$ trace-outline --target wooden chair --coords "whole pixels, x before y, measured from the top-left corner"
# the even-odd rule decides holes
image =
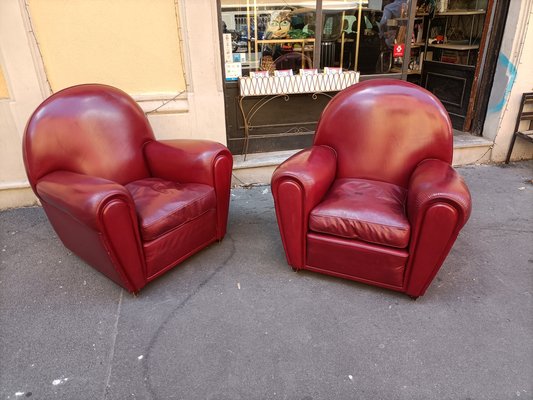
[[[505,162],[507,164],[509,163],[513,148],[517,137],[519,137],[533,143],[533,109],[527,107],[526,104],[533,104],[533,92],[523,93],[519,111],[514,131],[509,149],[507,155]],[[520,129],[520,125],[522,121],[529,121],[527,129]]]

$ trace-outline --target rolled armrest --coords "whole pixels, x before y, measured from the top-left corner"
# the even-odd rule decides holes
[[[57,171],[46,175],[37,182],[36,191],[43,203],[43,207],[59,237],[68,248],[95,268],[131,292],[136,292],[146,284],[144,261],[133,200],[128,191],[121,185],[109,180],[66,171]]]
[[[146,144],[145,151],[146,159],[152,176],[176,182],[199,183],[203,183],[211,186],[215,186],[215,181],[220,178],[219,174],[227,174],[228,164],[230,172],[233,164],[233,159],[228,149],[223,145],[214,141],[202,140],[196,140],[179,139],[175,140],[153,141]],[[216,168],[216,163],[224,159],[225,168]]]
[[[301,268],[305,265],[306,243],[306,237],[308,226],[309,213],[322,199],[335,179],[336,171],[336,153],[332,148],[325,146],[313,146],[294,155],[279,166],[274,172],[271,183],[279,228],[288,263],[295,269]]]
[[[97,230],[100,230],[99,216],[105,205],[114,200],[120,199],[133,207],[133,201],[128,191],[121,185],[109,180],[66,171],[57,171],[46,175],[38,181],[36,187],[37,193],[43,201],[61,210],[81,222]]]
[[[430,206],[437,203],[443,203],[448,204],[455,208],[460,215],[459,223],[461,228],[467,221],[471,212],[471,195],[465,183],[458,173],[448,164],[442,161],[433,159],[424,161],[418,165],[411,177],[409,184],[407,206],[408,217],[412,225],[415,225],[425,210]]]
[[[331,185],[335,177],[336,171],[336,153],[332,148],[325,146],[313,146],[313,147],[300,151],[281,164],[274,172],[271,182],[274,195],[279,189],[280,183],[284,181],[291,181],[295,182],[301,187],[305,208],[308,212],[318,204],[325,194]]]
[[[454,243],[461,229],[467,221],[471,212],[471,197],[468,189],[463,180],[450,165],[439,160],[426,160],[418,165],[411,177],[408,190],[407,211],[412,230],[410,246],[410,255],[406,272],[405,292],[409,295],[415,297],[423,295],[437,273]]]

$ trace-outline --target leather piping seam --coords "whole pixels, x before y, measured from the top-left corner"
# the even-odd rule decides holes
[[[95,208],[96,212],[95,212],[97,219],[94,220],[94,224],[97,231],[102,231],[102,226],[101,222],[98,218],[98,216],[103,208],[104,208],[111,202],[116,200],[120,200],[126,203],[129,203],[129,199],[124,194],[119,192],[114,192],[116,193],[109,194],[100,199],[97,204]],[[88,226],[87,222],[85,222],[79,218],[76,214],[71,212],[68,208],[61,207],[60,205],[55,202],[48,201],[38,196],[43,202],[48,204],[68,215],[79,223],[83,225]]]
[[[166,215],[159,217],[159,218],[143,227],[143,229],[146,228],[144,227],[149,228],[160,222],[160,221],[165,219],[183,209],[191,205],[195,204],[199,202],[208,196],[209,196],[210,192],[208,192],[197,198],[192,201],[181,206],[179,206],[175,208]]]
[[[381,243],[379,242],[373,241],[356,236],[357,237],[351,237],[343,236],[329,232],[326,232],[314,229],[309,229],[308,232],[312,233],[316,233],[326,235],[340,238],[348,240],[354,240],[359,242],[372,244],[374,245],[378,245],[382,247],[404,250],[408,248],[408,244],[403,247],[398,247],[388,244]]]
[[[117,272],[128,284],[132,288],[134,292],[138,290],[133,283],[129,277],[125,272],[124,266],[122,264],[116,256],[116,250],[112,244],[108,239],[110,235],[106,228],[106,227],[102,220],[99,221],[101,233],[99,233],[105,249],[106,249],[112,262],[114,268]],[[145,269],[144,263],[144,259],[139,253],[140,249],[137,243],[137,254],[141,262],[141,267]],[[112,201],[108,201],[103,207],[102,205],[102,209],[109,207],[113,203],[121,199],[113,199]],[[134,233],[135,238],[138,243],[139,238],[136,231],[137,227],[132,225],[132,230]],[[131,205],[126,203],[131,215]],[[129,218],[130,224],[132,223],[132,218]],[[104,214],[99,212],[99,217]],[[145,276],[145,271],[143,271],[143,275]]]
[[[285,175],[280,179],[279,183],[276,183],[276,191],[279,196],[279,187],[282,183],[287,182],[291,182],[297,185],[300,190],[302,194],[301,196],[302,212],[301,218],[303,222],[303,226],[301,226],[301,233],[303,231],[301,247],[302,245],[301,254],[304,267],[306,264],[306,247],[307,231],[305,228],[304,216],[305,214],[305,205],[304,201],[305,197],[304,193],[305,193],[303,186],[299,180],[295,177],[290,175]],[[284,229],[280,229],[280,232],[284,246],[285,247],[286,240],[285,235]],[[285,224],[282,219],[281,224],[284,228]],[[295,266],[296,270],[301,269],[301,267],[296,267]],[[281,217],[282,212],[279,216]]]
[[[390,248],[394,251],[402,251],[406,253],[405,256],[401,256],[403,257],[407,260],[409,256],[409,254],[406,250],[405,248],[391,248],[390,246],[386,246],[380,245],[380,247]],[[335,243],[336,245],[348,248],[352,248],[353,247],[351,244],[343,243]],[[368,242],[360,242],[364,245],[367,244],[378,245],[380,244]],[[323,233],[319,232],[317,233],[321,234]],[[330,236],[334,236],[332,235],[327,235]],[[392,254],[388,254],[386,255],[390,255]]]
[[[359,222],[364,224],[373,225],[378,225],[383,227],[387,227],[394,228],[399,230],[406,231],[410,230],[410,226],[409,228],[405,228],[398,226],[392,225],[388,225],[381,223],[374,222],[352,218],[340,217],[333,215],[323,215],[321,216],[312,216],[312,218],[333,218],[337,219],[337,218],[344,221],[353,222]]]
[[[295,181],[299,187],[301,191],[301,201],[302,207],[301,214],[302,222],[303,226],[301,228],[302,235],[301,242],[301,250],[302,264],[305,265],[307,264],[307,240],[308,222],[306,216],[306,202],[305,187],[299,181]]]
[[[221,210],[219,210],[219,202],[220,196],[224,196],[226,194],[217,193],[216,166],[219,160],[223,160],[228,158],[228,151],[224,150],[219,151],[213,159],[211,164],[212,164],[211,170],[212,174],[212,180],[213,186],[215,193],[215,209],[216,231],[217,238],[224,229],[222,226],[219,226],[219,217]],[[230,182],[229,186],[231,189],[231,174],[230,177]],[[229,212],[229,200],[228,202],[228,214]],[[231,166],[230,168],[230,174],[231,172]]]
[[[157,140],[153,139],[149,140],[146,140],[143,144],[142,142],[141,148],[143,159],[147,170],[150,176],[151,177],[155,177],[152,170],[151,165],[151,164],[147,155],[147,149],[148,145],[154,142],[158,142]]]
[[[221,151],[213,158],[212,162],[212,166],[211,170],[212,176],[212,181],[215,192],[217,199],[218,199],[217,189],[216,170],[216,166],[219,160],[223,160],[227,158],[227,154],[223,154],[224,152],[225,151]]]
[[[430,202],[424,207],[422,220],[421,220],[420,224],[417,224],[416,235],[413,246],[414,246],[412,253],[414,257],[409,257],[408,264],[405,272],[404,283],[404,291],[408,289],[409,284],[412,273],[412,268],[416,261],[416,256],[418,253],[418,243],[419,243],[421,227],[424,226],[428,210],[433,206],[437,204],[445,204],[456,210],[460,216],[464,218],[464,213],[453,204],[439,200],[435,200]],[[442,264],[444,260],[443,254],[451,247],[452,239],[455,235],[456,237],[462,226],[460,223],[457,223],[449,238],[438,257],[438,261],[432,269],[431,274]],[[427,288],[431,282],[424,286]]]
[[[149,282],[160,276],[169,270],[175,267],[180,264],[188,258],[194,254],[198,252],[212,243],[216,242],[216,233],[215,236],[204,242],[200,245],[196,247],[189,252],[173,261],[165,266],[155,273],[151,275],[146,278],[148,282]]]
[[[216,209],[212,208],[211,208],[207,210],[206,210],[200,214],[192,218],[188,219],[184,222],[177,226],[175,226],[170,229],[166,231],[161,233],[155,237],[150,239],[145,239],[143,236],[143,239],[147,242],[151,242],[157,240],[162,237],[167,235],[167,234],[171,233],[180,228],[200,218],[206,214],[211,211],[215,211],[216,214]]]

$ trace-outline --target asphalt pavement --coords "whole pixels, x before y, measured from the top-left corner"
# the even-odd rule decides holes
[[[457,168],[465,178],[473,195],[473,213],[426,295],[415,301],[400,293],[309,272],[295,272],[287,265],[280,240],[269,186],[232,189],[228,233],[224,241],[212,245],[146,286],[135,298],[77,258],[61,244],[40,207],[12,209],[0,213],[0,399],[89,399],[93,400],[158,399],[286,399],[303,400],[336,399],[474,400],[533,399],[533,160],[509,165],[480,165]]]

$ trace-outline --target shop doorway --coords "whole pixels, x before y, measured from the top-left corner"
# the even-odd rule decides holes
[[[491,90],[486,85],[480,86],[480,78],[482,74],[490,74],[490,65],[496,61],[486,57],[486,51],[497,44],[487,40],[494,3],[492,0],[449,0],[438,2],[436,7],[430,7],[431,2],[420,2],[417,15],[425,29],[424,48],[424,58],[420,84],[438,97],[446,108],[450,116],[454,129],[461,131],[470,131],[474,118],[481,118],[472,111],[476,108],[477,100],[484,90]],[[500,20],[502,25],[504,20]]]

